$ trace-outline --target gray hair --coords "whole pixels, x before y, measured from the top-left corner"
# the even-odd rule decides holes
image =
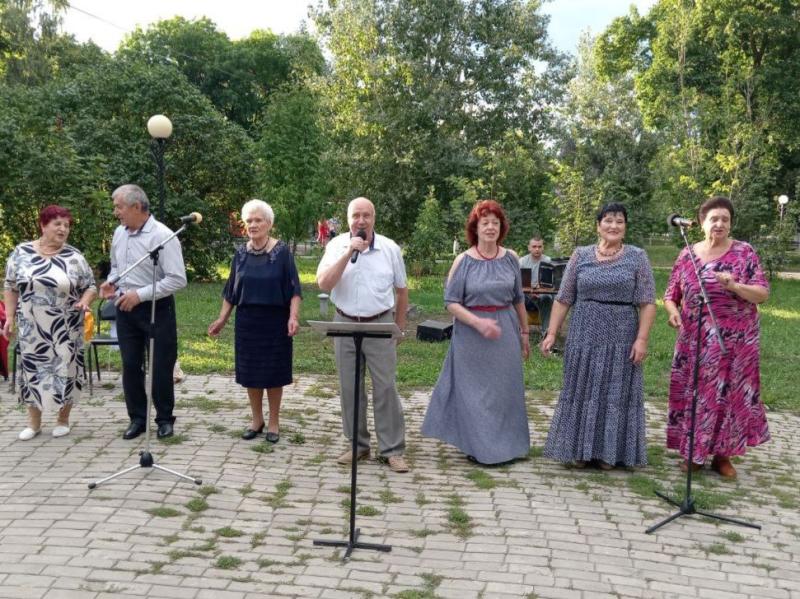
[[[375,207],[373,202],[367,198],[363,196],[358,196],[360,197],[355,198],[349,202],[347,209],[347,215],[348,221],[351,219],[352,215],[353,206],[355,202],[360,201],[365,201],[372,207],[373,215],[374,217],[375,213]]]
[[[126,184],[116,188],[111,195],[112,199],[121,198],[127,206],[132,206],[138,203],[143,211],[149,212],[149,200],[143,189],[137,185],[133,184]]]
[[[264,201],[259,199],[251,199],[242,206],[241,213],[241,218],[244,223],[249,213],[256,211],[260,211],[266,220],[272,224],[274,224],[274,212],[270,205]]]

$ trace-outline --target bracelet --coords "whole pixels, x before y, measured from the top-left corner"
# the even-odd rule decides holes
[[[528,335],[531,333],[528,331],[520,331],[520,334],[523,335]]]

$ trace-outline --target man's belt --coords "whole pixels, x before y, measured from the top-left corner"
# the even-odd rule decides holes
[[[336,312],[342,316],[348,319],[361,323],[370,322],[378,319],[390,312],[390,309],[385,310],[377,314],[369,316],[352,316],[346,313],[337,307],[336,308]]]

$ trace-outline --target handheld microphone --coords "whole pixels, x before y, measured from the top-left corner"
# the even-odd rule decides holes
[[[353,250],[350,260],[351,264],[355,264],[358,258],[360,252],[356,250]],[[367,237],[365,229],[359,229],[356,234],[356,236],[362,239],[366,240]]]
[[[188,224],[200,224],[203,219],[202,215],[198,212],[192,212],[191,214],[184,216],[180,217],[181,223]]]
[[[695,225],[695,221],[688,219],[682,217],[677,214],[671,214],[667,219],[667,224],[671,226],[678,227],[691,227]]]

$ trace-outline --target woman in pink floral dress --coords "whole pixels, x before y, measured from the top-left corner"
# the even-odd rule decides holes
[[[694,244],[693,248],[727,351],[724,355],[720,350],[707,309],[703,312],[695,438],[692,469],[700,469],[708,456],[713,456],[711,467],[725,477],[737,476],[729,457],[744,454],[747,447],[762,444],[770,439],[764,406],[760,398],[759,349],[759,321],[757,305],[767,300],[769,291],[757,254],[749,244],[729,238],[734,210],[729,199],[715,196],[700,206],[699,217],[705,236],[704,240]],[[700,290],[689,253],[685,248],[676,260],[665,294],[665,303],[670,325],[679,330],[672,365],[666,447],[679,450],[685,460],[688,455],[689,435],[700,294]]]

